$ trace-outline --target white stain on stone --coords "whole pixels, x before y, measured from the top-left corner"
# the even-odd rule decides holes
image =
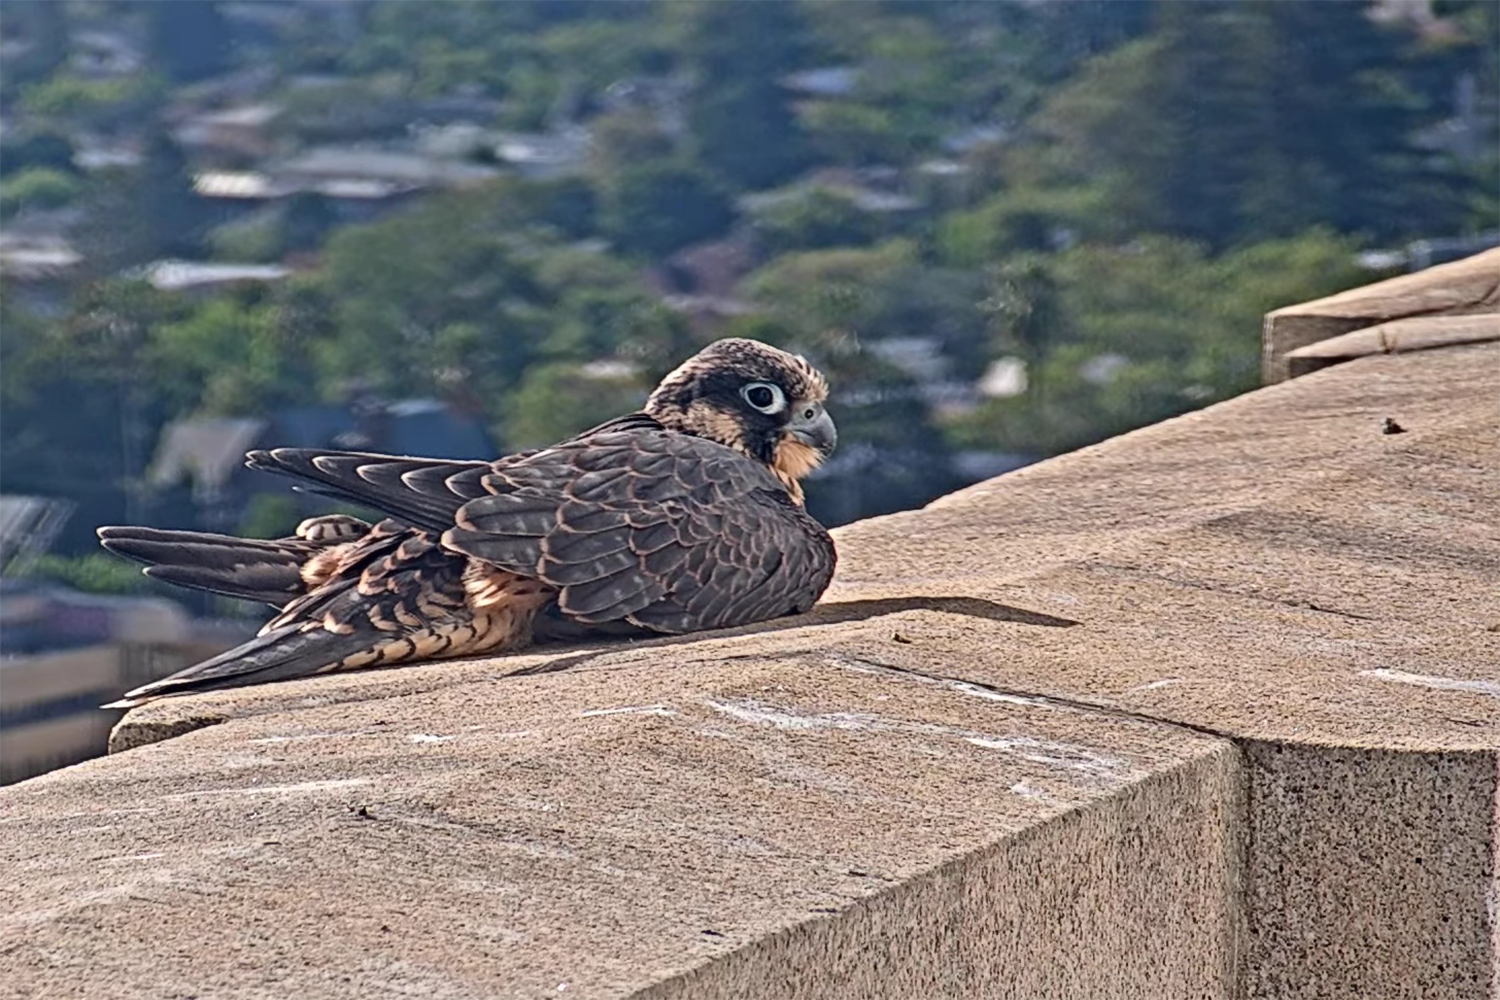
[[[170,800],[190,799],[202,796],[231,795],[293,794],[328,791],[371,784],[371,778],[352,778],[305,782],[285,785],[265,786],[255,786],[239,788],[211,789],[171,794],[163,797]]]
[[[966,737],[968,743],[985,748],[1013,754],[1025,760],[1051,768],[1079,772],[1099,779],[1127,780],[1136,776],[1135,769],[1119,758],[1098,753],[1076,744],[1024,736],[1003,737]]]
[[[1478,693],[1500,698],[1500,682],[1487,680],[1458,679],[1427,675],[1415,674],[1397,670],[1382,669],[1360,671],[1359,676],[1390,682],[1419,686],[1440,690],[1460,691]]]
[[[939,683],[944,687],[966,695],[996,702],[1053,710],[1079,711],[1069,706],[1061,706],[1041,698],[1010,694],[993,690],[973,683],[957,680],[943,680]]]
[[[1051,770],[1085,778],[1091,782],[1113,785],[1138,778],[1141,773],[1123,759],[1094,751],[1081,745],[1026,736],[988,734],[934,723],[887,719],[867,714],[845,713],[804,714],[749,699],[732,701],[708,701],[709,707],[742,722],[793,731],[856,730],[906,733],[957,739],[985,749],[1003,752]]]
[[[1041,697],[1012,694],[991,689],[982,685],[954,678],[935,677],[854,658],[837,655],[824,657],[829,663],[854,672],[895,677],[924,685],[937,686],[968,696],[990,701],[1055,711],[1078,712],[1083,710]]]
[[[630,706],[615,708],[589,710],[580,712],[579,717],[592,717],[629,714],[641,714],[663,716],[671,716],[677,713],[666,706],[658,705]]]
[[[1008,788],[1011,793],[1022,797],[1039,800],[1052,800],[1050,796],[1044,791],[1035,787],[1024,781],[1018,781]]]
[[[454,736],[435,735],[427,734],[409,734],[407,738],[409,742],[416,744],[430,744],[447,742],[455,738]]]
[[[274,736],[254,739],[247,741],[252,744],[273,744],[298,741],[338,738],[355,738],[373,736],[379,734],[368,731],[357,731],[355,732],[339,732],[303,734],[288,736]]]
[[[1183,678],[1173,677],[1158,680],[1150,682],[1128,689],[1127,693],[1155,690],[1172,686],[1188,682]]]
[[[751,700],[734,701],[708,701],[707,705],[712,709],[743,722],[791,730],[848,729],[872,729],[877,721],[875,716],[849,713],[834,713],[811,715],[798,714]]]

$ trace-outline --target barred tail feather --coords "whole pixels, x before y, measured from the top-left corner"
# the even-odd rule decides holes
[[[306,553],[292,550],[285,541],[269,541],[198,532],[135,527],[104,527],[97,530],[103,548],[146,565],[145,575],[165,582],[280,607],[304,591],[299,567]]]
[[[366,651],[380,639],[359,629],[352,634],[339,634],[320,628],[309,629],[293,624],[269,631],[225,652],[166,677],[129,691],[119,700],[100,707],[105,708],[132,708],[159,697],[243,686],[248,683],[260,683],[309,676],[340,665],[345,659]]]

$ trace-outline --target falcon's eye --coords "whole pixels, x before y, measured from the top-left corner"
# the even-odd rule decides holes
[[[742,387],[741,395],[752,407],[761,412],[770,415],[778,414],[786,408],[786,400],[782,389],[773,383],[755,382]]]

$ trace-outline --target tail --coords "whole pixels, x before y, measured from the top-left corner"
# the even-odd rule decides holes
[[[236,647],[169,676],[129,691],[119,700],[100,707],[108,709],[131,708],[160,697],[229,688],[307,676],[343,666],[348,659],[369,651],[377,637],[361,630],[343,635],[320,628],[293,624],[264,633]]]
[[[301,565],[310,552],[294,540],[259,540],[196,532],[134,527],[101,527],[97,532],[104,549],[145,564],[144,575],[169,583],[281,607],[305,590],[300,574]]]

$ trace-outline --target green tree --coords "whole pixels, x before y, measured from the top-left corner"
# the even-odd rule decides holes
[[[622,169],[607,191],[607,229],[624,248],[652,256],[664,256],[684,246],[717,236],[726,230],[733,218],[733,211],[728,198],[706,172],[691,165],[672,161],[660,161]]]
[[[508,450],[545,446],[639,407],[644,403],[649,387],[637,374],[598,373],[583,365],[559,362],[533,366],[504,404],[503,439]]]
[[[958,444],[1049,454],[1074,448],[1253,388],[1258,382],[1260,318],[1278,305],[1320,297],[1367,280],[1353,263],[1354,243],[1322,230],[1299,237],[1255,245],[1212,257],[1198,244],[1160,237],[1145,238],[1127,247],[1082,246],[1054,255],[1019,259],[999,268],[988,304],[994,329],[996,354],[1017,354],[1028,363],[1028,386],[1022,396],[992,400],[950,426]]]
[[[1364,232],[1385,238],[1445,228],[1453,223],[1455,205],[1440,195],[1452,185],[1432,185],[1431,168],[1409,141],[1419,119],[1420,105],[1411,87],[1410,64],[1405,57],[1406,35],[1370,20],[1370,3],[1282,4],[1261,0],[1253,8],[1272,36],[1271,53],[1281,71],[1263,75],[1275,125],[1267,139],[1278,160],[1262,183],[1273,185],[1292,203],[1284,209],[1287,224],[1271,232],[1277,236],[1316,224],[1330,225],[1342,232]]]
[[[171,3],[145,5],[145,10],[151,49],[154,59],[172,81],[179,83],[189,83],[221,73],[229,67],[231,52],[231,33],[217,3],[210,0],[175,0]]]
[[[807,162],[804,138],[789,105],[790,95],[778,81],[799,65],[805,41],[800,5],[749,0],[697,0],[685,8],[688,19],[684,50],[698,78],[688,105],[689,127],[699,161],[735,186],[754,189],[771,186],[792,176]]]
[[[10,176],[0,182],[0,216],[8,217],[24,209],[47,209],[61,207],[77,199],[82,191],[82,183],[72,174],[49,168],[30,168]]]
[[[817,187],[778,201],[755,215],[754,230],[764,252],[770,256],[796,251],[822,249],[840,246],[860,246],[872,242],[880,233],[881,225],[876,217],[858,207],[850,196],[830,189]]]

